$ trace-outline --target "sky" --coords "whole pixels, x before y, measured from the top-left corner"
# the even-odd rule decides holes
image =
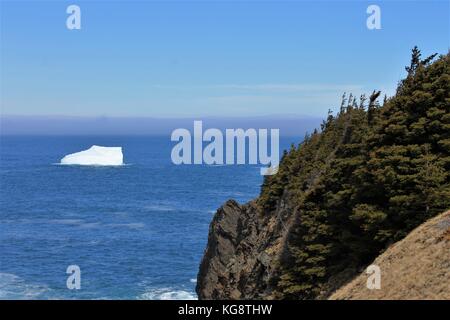
[[[1,12],[1,115],[44,116],[55,115],[93,117],[245,117],[278,115],[291,116],[324,117],[329,109],[337,110],[343,91],[358,95],[378,89],[389,95],[394,94],[397,83],[405,75],[404,68],[409,62],[411,48],[417,44],[425,56],[434,53],[447,53],[449,46],[449,1],[443,1],[217,1],[26,1],[1,1]],[[81,30],[69,30],[66,26],[66,7],[75,3],[81,8]],[[381,8],[381,30],[370,30],[366,27],[367,7],[375,3]]]

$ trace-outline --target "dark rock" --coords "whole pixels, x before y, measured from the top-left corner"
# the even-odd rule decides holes
[[[259,211],[254,201],[244,205],[239,205],[235,200],[229,200],[222,207],[218,209],[212,221],[209,229],[208,242],[199,270],[196,289],[199,299],[271,299],[273,289],[271,284],[276,276],[276,266],[285,245],[285,240],[289,221],[285,221],[286,217],[293,217],[285,212],[289,209],[284,205],[279,207],[274,215],[263,215]]]

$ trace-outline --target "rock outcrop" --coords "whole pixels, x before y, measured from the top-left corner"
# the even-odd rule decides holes
[[[272,290],[271,281],[276,275],[278,260],[283,249],[286,232],[287,208],[280,208],[276,216],[264,216],[259,212],[254,202],[243,205],[229,199],[217,212],[210,226],[207,246],[200,267],[196,289],[199,299],[270,299]]]
[[[201,264],[196,288],[199,299],[273,299],[273,282],[277,276],[279,261],[282,256],[287,231],[285,223],[289,223],[283,215],[266,218],[261,215],[253,202],[241,206],[231,199],[218,210],[210,226],[208,244]],[[381,267],[381,289],[368,290],[366,285],[368,277],[365,271],[331,295],[330,299],[450,299],[450,210],[428,221],[414,230],[404,239],[392,245],[371,264]]]

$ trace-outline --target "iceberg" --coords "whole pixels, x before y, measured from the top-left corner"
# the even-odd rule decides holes
[[[123,160],[122,147],[106,147],[94,145],[89,148],[89,149],[82,151],[66,155],[61,159],[60,163],[70,165],[87,165],[110,166],[114,166],[123,165]]]

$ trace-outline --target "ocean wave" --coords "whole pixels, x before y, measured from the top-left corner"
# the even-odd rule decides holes
[[[135,223],[120,223],[108,224],[105,226],[116,227],[124,227],[132,229],[141,229],[145,227],[145,224],[143,223],[137,222]]]
[[[53,219],[48,221],[49,223],[67,225],[83,228],[89,229],[94,228],[111,227],[112,228],[121,227],[133,229],[141,229],[145,227],[145,224],[141,222],[118,223],[110,223],[106,224],[99,222],[88,222],[84,220],[80,219]]]
[[[0,300],[4,299],[7,300],[13,299],[14,300],[18,299],[22,300],[39,299],[45,299],[44,295],[50,290],[47,286],[27,283],[21,278],[13,274],[7,273],[0,273]]]
[[[85,223],[84,220],[80,219],[51,219],[47,221],[50,223],[57,224],[77,225],[81,225]]]
[[[197,300],[197,297],[195,293],[184,290],[178,290],[170,288],[158,288],[156,289],[151,289],[145,292],[137,297],[138,300]]]
[[[172,206],[168,205],[148,205],[143,208],[147,211],[164,212],[172,212],[176,211],[176,208]]]
[[[90,222],[80,219],[53,219],[48,221],[50,222],[48,223],[64,225],[88,229],[101,227],[103,225],[99,222]]]

